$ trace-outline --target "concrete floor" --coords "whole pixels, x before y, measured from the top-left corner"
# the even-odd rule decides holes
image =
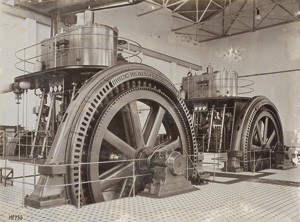
[[[39,210],[28,207],[22,207],[23,184],[15,182],[13,186],[7,185],[7,187],[0,183],[0,221],[11,221],[9,215],[16,215],[24,221],[104,221],[113,221],[117,222],[134,221],[170,221],[174,222],[178,221],[182,222],[191,221],[204,221],[211,222],[216,221],[229,222],[234,221],[238,222],[243,221],[270,221],[275,222],[280,221],[300,221],[300,167],[296,167],[288,170],[266,170],[256,173],[245,172],[243,173],[224,173],[216,168],[215,181],[211,181],[208,185],[199,186],[199,190],[188,193],[161,199],[156,199],[139,196],[121,199],[85,206],[79,209],[71,205],[60,206],[48,209]],[[8,165],[14,167],[16,176],[20,176],[23,172],[22,165],[14,163],[8,162]],[[24,190],[25,195],[32,193],[32,187],[27,185]],[[25,174],[29,174],[33,172],[33,168],[26,165]],[[211,171],[213,166],[207,165],[206,170]],[[27,178],[25,182],[33,182],[33,178]],[[4,166],[4,161],[0,160],[0,166]]]

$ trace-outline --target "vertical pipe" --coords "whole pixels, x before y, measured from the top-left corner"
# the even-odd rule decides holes
[[[45,91],[42,92],[42,97],[40,103],[38,117],[36,123],[34,134],[33,142],[32,143],[31,152],[30,156],[33,157],[34,153],[34,151],[36,144],[39,132],[40,123],[41,119],[42,113],[45,97]]]
[[[7,168],[7,158],[5,159],[5,163],[4,176],[4,182],[5,182],[4,186],[6,187],[6,182]],[[2,183],[2,179],[1,177],[1,181]]]
[[[52,95],[51,98],[50,108],[48,116],[48,118],[45,131],[45,137],[43,141],[43,144],[41,152],[41,156],[45,156],[44,155],[45,149],[47,154],[46,146],[47,148],[48,137],[50,125],[52,119],[53,111],[55,104],[55,95]]]
[[[219,150],[223,149],[222,148],[223,133],[224,129],[224,121],[225,117],[226,107],[228,105],[224,104],[222,117],[221,128],[220,140],[219,145]]]
[[[34,188],[36,188],[36,159],[35,157],[33,161],[34,165]]]
[[[208,146],[207,150],[209,151],[210,148],[211,136],[213,124],[214,110],[214,106],[213,104],[211,111],[211,116],[209,130]]]
[[[3,158],[5,161],[6,155],[6,129],[4,129],[3,134]]]
[[[271,160],[271,149],[269,150],[270,160],[270,171],[272,167]]]
[[[135,162],[133,159],[133,197],[135,197]]]
[[[227,174],[227,170],[228,160],[228,154],[226,149],[226,172]]]
[[[23,62],[23,75],[27,74],[26,73],[26,49],[24,49],[24,53]]]
[[[53,15],[52,13],[51,17],[51,21],[50,32],[50,37],[53,37],[54,35],[54,23],[53,19],[54,21]]]
[[[23,92],[23,96],[22,101],[23,102],[22,107],[22,122],[23,128],[25,125],[25,119],[24,121],[25,115],[24,117],[25,111],[25,95]]]
[[[26,97],[25,95],[26,100],[25,105],[25,123],[26,139],[26,143],[25,141],[26,147],[26,151],[24,152],[26,152],[25,156],[27,157],[28,149],[28,137],[27,133],[28,127],[27,117],[28,119],[27,114],[28,116],[27,112],[28,106],[27,108],[28,96],[28,91],[26,88],[25,94],[26,92]]]
[[[252,23],[253,26],[253,31],[255,31],[255,24],[256,10],[256,0],[253,0],[253,22],[252,20],[253,24]]]
[[[56,51],[57,45],[57,35],[55,35],[54,50],[54,68],[58,67],[57,66],[57,57],[55,56],[57,56],[56,52],[57,54],[57,49]]]
[[[52,137],[54,138],[54,136],[56,132],[57,127],[56,120],[56,100],[54,100],[54,103],[52,115],[51,119],[52,117],[51,124],[52,122],[51,126],[51,130],[50,132]],[[47,158],[47,154],[46,152],[46,156]]]
[[[57,21],[57,15],[58,14],[55,13],[51,14],[51,34],[50,32],[51,36],[49,37],[54,37],[57,33],[58,32]]]
[[[237,104],[236,100],[234,103],[234,107],[233,118],[232,117],[230,121],[232,121],[231,128],[230,143],[230,148],[232,146],[232,142],[233,138],[234,130],[235,125],[234,125],[236,114],[236,105],[237,107],[236,102]]]
[[[215,152],[214,154],[214,162],[213,166],[214,164],[213,171],[213,181],[215,181]]]
[[[217,169],[219,170],[219,163],[220,153],[217,153],[217,165],[218,165]]]
[[[188,158],[188,154],[186,154],[187,158],[186,156],[186,163],[187,161],[186,167],[187,171],[186,169],[186,178],[188,181],[188,170],[189,172],[188,164],[188,160],[189,162]]]
[[[23,162],[23,181],[22,196],[22,206],[25,207],[25,201],[24,203],[25,193],[25,162]]]
[[[79,178],[78,183],[78,203],[77,208],[80,208],[80,203],[81,189],[81,163],[78,163],[79,173],[78,174]]]
[[[20,144],[20,140],[19,125],[19,102],[17,102],[17,127],[18,141],[18,149],[19,147],[18,152],[18,160],[20,160],[20,148],[21,150]],[[17,98],[18,100],[20,99],[18,98]],[[17,94],[16,96],[18,96]]]
[[[254,151],[254,172],[255,174],[255,169],[256,165],[255,160],[255,148]]]

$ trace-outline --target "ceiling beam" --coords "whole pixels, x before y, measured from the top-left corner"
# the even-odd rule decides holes
[[[264,17],[265,18],[261,19],[261,21],[257,24],[255,28],[257,28],[269,15],[276,7],[277,6],[278,6],[277,2],[268,12]]]
[[[289,10],[287,9],[279,3],[276,2],[280,8],[281,8],[292,16],[297,20],[299,21],[300,19],[300,18],[299,18],[293,13]]]
[[[236,33],[229,35],[218,37],[202,41],[200,43],[216,40],[223,38],[226,38],[234,36],[248,33],[254,30],[251,29],[246,31],[245,31],[237,33]],[[269,26],[258,28],[255,30],[254,31],[262,30],[265,29],[279,26],[287,24],[294,22],[299,22],[294,20],[293,21],[289,21],[281,23],[276,24]]]
[[[242,24],[248,28],[252,29],[253,28],[242,21],[241,21],[238,17],[236,21],[240,22]]]
[[[205,28],[208,27],[212,27],[221,29],[222,27],[219,25],[213,25],[207,23],[203,24],[200,26]],[[252,29],[252,27],[247,28],[249,29],[243,28],[235,28],[233,27],[230,29],[235,30],[244,30],[242,31]]]
[[[179,9],[185,4],[189,1],[187,0],[183,0],[169,5],[167,6],[170,7],[177,4],[182,3],[176,7],[172,12],[175,12]]]
[[[223,9],[216,13],[212,15],[204,21],[198,22],[180,27],[174,29],[171,31],[177,31],[194,26],[198,24],[202,24],[206,22],[206,21],[210,21],[222,19],[227,17],[234,16],[237,14],[235,13],[227,15],[223,15],[217,18],[213,18],[215,17],[221,13],[223,13],[227,8],[231,6],[231,4],[235,4],[238,0],[229,0],[230,4],[226,5]],[[249,11],[253,11],[253,18],[255,24],[255,11],[256,7],[255,2],[257,1],[253,0],[253,8],[247,9],[240,12],[241,13],[243,13]],[[268,5],[272,5],[275,3],[271,2],[273,3],[267,3],[259,6],[261,7],[268,6]],[[284,1],[286,0],[278,0],[277,3]],[[255,25],[254,24],[253,30],[255,29]]]
[[[147,14],[149,14],[162,9],[165,8],[163,6],[159,6],[159,8],[154,9],[143,13],[136,15],[139,17],[143,16]]]
[[[225,10],[222,10],[222,16],[223,14],[222,21],[222,35],[224,35],[225,29],[225,17],[224,19],[225,14]],[[224,0],[224,9],[226,6],[226,0]]]
[[[232,26],[235,22],[243,9],[248,1],[249,0],[245,0],[245,1],[238,12],[235,16],[233,20],[225,32],[224,35],[227,35]]]
[[[214,1],[211,2],[213,3],[222,9],[223,9],[223,6],[222,6]],[[225,0],[225,1],[226,1],[227,0]]]
[[[196,34],[189,33],[179,32],[175,32],[175,34],[184,35],[197,36],[195,37],[199,36],[208,37],[213,37],[210,35]]]
[[[203,22],[198,22],[191,25],[188,25],[177,28],[172,30],[173,31],[178,31],[182,29],[188,28],[194,26],[198,24],[205,23]],[[207,19],[207,20],[214,17],[225,10],[227,8],[231,5],[230,4],[232,4],[232,0],[231,3],[229,4],[225,7],[220,11],[214,14]],[[222,17],[218,18],[216,19],[221,19]],[[236,1],[238,0],[233,0]]]
[[[220,36],[220,35],[212,31],[206,30],[202,28],[197,28],[201,31],[203,31],[216,36]]]
[[[186,21],[194,24],[195,22],[192,20],[177,13],[176,14],[174,13],[173,12],[172,17]]]
[[[184,13],[182,14],[189,13],[194,13],[197,11],[195,10],[190,10],[188,11],[177,11],[177,13]],[[219,10],[215,10],[217,9],[213,10],[205,10],[208,12],[219,12]],[[198,12],[204,12],[204,10],[198,10]]]
[[[205,9],[200,18],[197,22],[201,22],[201,21],[204,16],[206,12],[210,6],[212,2],[212,0],[210,0],[208,4]],[[198,18],[197,17],[197,19],[198,19]]]

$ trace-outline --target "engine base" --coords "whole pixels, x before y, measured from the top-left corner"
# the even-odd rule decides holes
[[[33,196],[29,196],[24,199],[25,206],[29,206],[37,209],[41,209],[53,207],[60,206],[60,205],[64,205],[66,201],[65,202],[65,197],[58,197],[53,199],[43,200],[42,200],[38,198]]]
[[[169,168],[156,166],[154,172],[154,176],[153,183],[149,184],[147,184],[143,192],[140,193],[141,196],[146,196],[151,197],[162,198],[171,196],[197,190],[197,189],[192,186],[191,182],[186,179],[184,175],[173,176],[168,169]],[[161,178],[164,177],[166,178]]]

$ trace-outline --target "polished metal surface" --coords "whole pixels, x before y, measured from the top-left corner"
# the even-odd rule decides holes
[[[189,158],[189,163],[192,170],[184,171],[184,175],[180,175],[185,182],[198,174],[194,174],[196,163],[201,164],[197,159],[197,148],[189,111],[182,100],[178,98],[176,88],[164,75],[155,69],[148,66],[130,63],[111,67],[96,74],[84,85],[80,89],[70,102],[58,129],[45,165],[57,165],[70,164],[70,168],[64,173],[42,174],[36,189],[26,200],[26,204],[36,207],[54,206],[57,199],[63,196],[74,204],[87,204],[135,195],[144,189],[146,184],[151,183],[152,173],[152,158],[161,149],[177,151],[183,155],[194,155]],[[170,179],[177,176],[169,174],[169,178],[164,185],[168,185],[176,180]],[[159,134],[165,134],[165,140],[158,142],[157,140]],[[168,156],[162,155],[161,160],[166,161]],[[51,185],[62,185],[51,190]],[[68,194],[65,194],[64,184],[69,184],[66,189]],[[176,192],[176,189],[170,189],[168,193]],[[182,186],[181,191],[185,190],[186,186]],[[142,159],[142,161],[136,160],[131,159]],[[117,162],[106,162],[113,160]],[[178,164],[186,163],[182,161]],[[144,159],[148,159],[149,163]]]
[[[187,99],[207,98],[214,97],[236,97],[238,94],[238,74],[233,71],[227,71],[218,71],[209,73],[205,73],[201,75],[197,76],[189,76],[183,78],[183,89],[187,95]]]
[[[272,167],[276,168],[286,166],[284,145],[282,126],[278,112],[274,104],[268,98],[261,96],[254,97],[240,102],[238,98],[237,72],[219,71],[213,72],[212,68],[208,66],[208,72],[199,76],[190,74],[182,79],[182,88],[186,98],[189,102],[189,108],[193,113],[193,119],[199,150],[205,152],[227,152],[229,156],[227,170],[234,172],[241,171],[256,171]]]
[[[79,26],[75,26],[49,39],[42,41],[42,54],[41,61],[45,67],[45,69],[49,69],[57,67],[90,65],[105,66],[111,66],[116,64],[117,60],[117,30],[107,26],[94,24],[93,25]]]

